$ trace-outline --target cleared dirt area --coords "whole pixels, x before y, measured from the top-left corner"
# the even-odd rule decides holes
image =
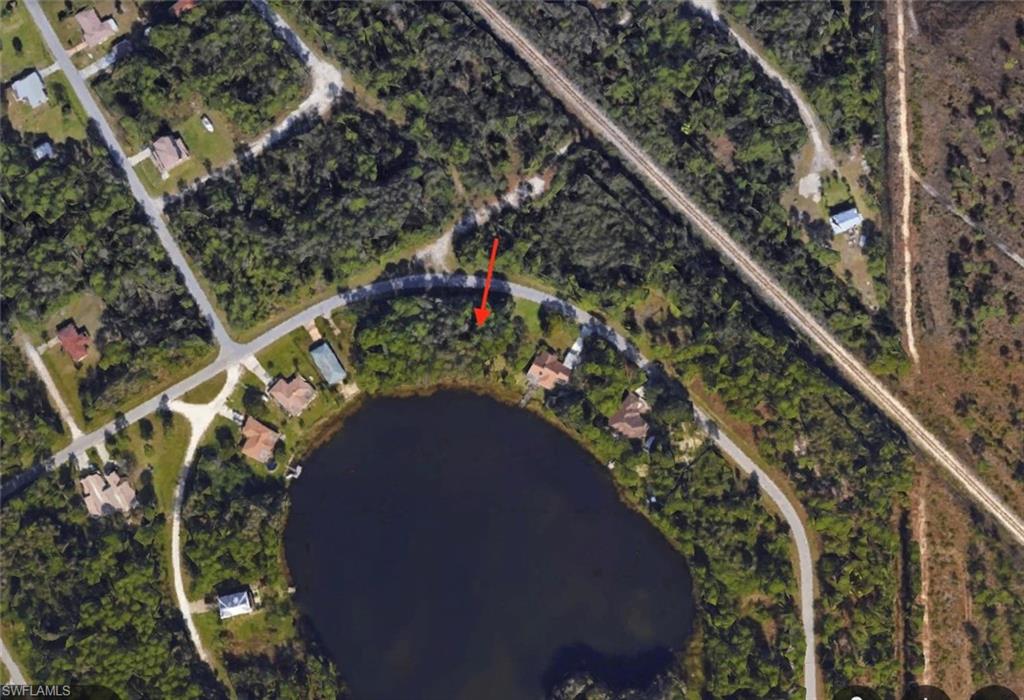
[[[998,240],[1024,254],[1024,91],[1024,8],[1020,3],[918,3],[915,9],[918,33],[907,33],[907,60],[913,166],[922,179],[985,227],[986,233],[969,227],[917,183],[912,184],[911,235],[914,318],[920,362],[916,370],[908,373],[901,386],[910,405],[1019,513],[1024,507],[1024,270],[995,247]],[[894,199],[902,196],[899,178],[891,177]],[[895,153],[890,156],[890,172],[896,174]]]

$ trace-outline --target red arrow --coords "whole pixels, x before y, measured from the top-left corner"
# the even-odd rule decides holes
[[[495,237],[493,243],[480,307],[473,308],[478,328],[482,326],[490,314],[487,304],[488,295],[491,284],[494,266],[499,242],[497,237]]]

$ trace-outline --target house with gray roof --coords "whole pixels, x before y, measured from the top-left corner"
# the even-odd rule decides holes
[[[243,590],[223,595],[217,597],[217,607],[220,619],[223,620],[253,612],[253,600],[250,592],[247,588]]]
[[[338,359],[330,345],[325,341],[321,340],[310,347],[309,351],[312,359],[318,370],[328,384],[333,385],[342,383],[347,378],[347,373]]]
[[[864,221],[863,217],[859,212],[856,207],[851,207],[830,216],[829,222],[834,234],[837,235],[847,232],[859,225]]]
[[[34,70],[12,83],[11,88],[16,100],[28,104],[30,108],[34,109],[47,103],[48,99],[47,97],[43,80],[38,71]]]

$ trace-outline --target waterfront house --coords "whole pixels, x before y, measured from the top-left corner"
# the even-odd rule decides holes
[[[310,347],[309,351],[312,359],[318,370],[328,384],[333,385],[341,383],[346,379],[347,373],[338,359],[330,345],[325,341],[319,341]]]
[[[552,389],[559,384],[568,382],[571,377],[571,370],[550,353],[541,350],[535,357],[527,372],[527,378],[529,382],[548,390]]]
[[[630,392],[621,405],[619,409],[609,420],[609,425],[614,431],[627,438],[643,440],[647,435],[649,425],[643,417],[651,409],[646,401],[636,393]]]
[[[253,612],[253,601],[251,593],[248,589],[219,596],[217,596],[217,607],[220,619],[223,620]]]
[[[310,404],[315,398],[316,392],[312,385],[301,376],[297,374],[290,378],[278,378],[270,387],[269,394],[290,416],[295,417],[300,415]]]
[[[281,435],[255,418],[248,416],[242,426],[243,444],[241,450],[244,455],[258,462],[266,464],[272,460],[275,447]]]

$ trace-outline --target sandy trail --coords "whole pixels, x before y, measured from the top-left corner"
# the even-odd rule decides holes
[[[897,62],[897,98],[898,114],[897,149],[899,157],[901,195],[899,209],[900,231],[903,255],[904,321],[908,352],[915,366],[919,363],[919,355],[917,349],[913,321],[913,303],[912,258],[910,242],[911,191],[911,178],[912,168],[909,149],[909,124],[907,94],[905,3],[898,0],[896,4],[896,38],[895,47]]]

